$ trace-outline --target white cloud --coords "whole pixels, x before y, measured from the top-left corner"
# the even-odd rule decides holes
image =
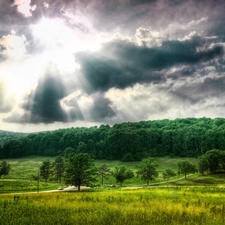
[[[17,6],[17,11],[22,14],[26,17],[30,17],[32,16],[32,12],[35,11],[36,7],[36,5],[31,6],[31,0],[14,0],[14,4],[13,5]]]
[[[0,45],[4,47],[3,48],[2,54],[6,56],[8,58],[19,59],[25,55],[26,53],[26,40],[25,36],[20,36],[14,35],[9,34],[11,35],[3,36],[0,40]]]
[[[149,47],[156,46],[160,46],[164,38],[163,39],[159,32],[151,30],[146,28],[141,27],[137,29],[135,35],[136,42],[139,46],[143,45]]]

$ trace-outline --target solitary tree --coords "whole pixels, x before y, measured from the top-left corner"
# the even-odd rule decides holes
[[[196,166],[188,161],[184,160],[179,162],[178,161],[177,167],[178,165],[178,174],[182,174],[185,176],[185,180],[188,174],[197,172]]]
[[[89,185],[94,182],[96,182],[97,170],[93,159],[91,159],[89,155],[85,153],[78,153],[80,154],[75,154],[70,157],[69,158],[65,168],[65,173],[66,171],[65,178],[66,184],[74,185],[77,186],[79,192],[80,190],[81,185]]]
[[[155,163],[154,159],[150,158],[149,158],[142,160],[142,161],[140,165],[138,172],[137,170],[137,175],[141,175],[141,179],[145,181],[145,183],[146,181],[148,186],[150,184],[148,183],[152,180],[156,180],[154,179],[158,177],[158,172],[156,171],[156,167],[159,166]]]
[[[111,173],[111,171],[106,164],[103,164],[102,166],[98,168],[98,172],[101,177],[101,182],[103,186],[103,182],[104,178],[107,178]]]
[[[43,161],[42,165],[40,167],[40,174],[45,180],[47,182],[50,176],[51,172],[51,162],[48,160],[44,161]]]
[[[120,185],[122,188],[122,183],[126,180],[131,178],[135,176],[134,175],[133,171],[132,171],[124,166],[116,166],[115,169],[112,174],[114,174],[112,175],[116,178],[116,182],[121,184]]]
[[[176,174],[172,169],[168,168],[163,172],[163,178],[167,180],[167,182],[168,182],[170,178],[175,176]]]
[[[5,161],[4,161],[0,163],[0,178],[1,180],[1,176],[4,175],[4,176],[8,175],[8,174],[10,170],[10,165]]]

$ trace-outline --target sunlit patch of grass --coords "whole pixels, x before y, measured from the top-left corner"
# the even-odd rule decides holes
[[[17,159],[9,159],[5,160],[10,164],[11,169],[9,174],[7,177],[7,178],[22,179],[32,179],[32,175],[37,175],[40,165],[41,167],[42,162],[49,159],[49,160],[54,161],[55,157],[34,156],[33,156],[28,156],[30,157],[26,157]]]

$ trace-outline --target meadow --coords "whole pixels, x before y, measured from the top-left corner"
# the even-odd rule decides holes
[[[37,180],[33,179],[38,176],[38,171],[43,161],[47,160],[54,161],[55,157],[33,156],[26,157],[17,159],[7,159],[6,161],[11,165],[11,169],[9,175],[0,179],[0,193],[13,192],[37,191],[38,187]],[[167,168],[172,168],[175,172],[177,169],[177,162],[183,158],[158,157],[155,159],[158,165],[157,170],[159,173],[157,180],[151,182],[153,183],[157,183],[166,181],[163,179],[162,172]],[[100,167],[105,163],[112,171],[116,165],[117,166],[124,165],[133,171],[137,171],[140,161],[130,162],[126,162],[111,160],[96,160],[95,163],[96,167]],[[140,177],[135,176],[134,178],[127,180],[126,179],[122,186],[133,187],[141,187],[145,185],[145,182],[140,179]],[[52,190],[56,189],[60,186],[67,187],[62,184],[57,184],[51,181],[46,183],[42,178],[39,184],[39,190]],[[104,180],[104,185],[101,184],[101,180],[99,175],[98,181],[96,185],[101,186],[107,187],[113,184],[118,186],[114,177],[112,175],[105,179]],[[196,158],[184,158],[194,163],[198,163]],[[172,179],[175,180],[181,177],[177,176]]]
[[[91,188],[82,190],[81,192],[73,191],[41,192],[45,190],[55,190],[59,187],[57,183],[40,181],[39,186],[40,192],[37,194],[37,180],[32,179],[37,173],[39,167],[43,161],[47,159],[54,160],[54,157],[39,157],[33,156],[20,159],[10,159],[6,161],[10,164],[12,169],[9,175],[0,180],[0,217],[1,225],[11,224],[14,225],[40,225],[44,224],[53,225],[87,224],[96,225],[117,225],[121,224],[126,225],[144,225],[148,224],[155,225],[214,225],[222,225],[225,221],[225,174],[220,174],[204,176],[197,174],[192,175],[187,179],[177,176],[167,183],[162,183],[155,186],[148,186],[137,177],[124,182],[124,187],[110,188],[110,184],[114,183],[115,179],[111,176],[109,179],[104,181],[104,188]],[[176,171],[177,162],[182,158],[174,158],[164,157],[155,159],[158,164],[159,178],[152,183],[163,182],[162,173],[166,168],[171,168]],[[135,172],[138,168],[139,162],[126,162],[99,160],[95,162],[97,167],[106,163],[111,170],[117,165],[124,165]],[[195,163],[198,161],[194,158],[189,158],[189,161]]]
[[[59,224],[70,225],[74,224],[79,225],[83,224],[102,225],[117,225],[121,224],[126,225],[144,225],[148,224],[155,225],[203,225],[220,225],[224,224],[225,208],[225,186],[218,186],[216,187],[153,187],[131,190],[116,190],[112,189],[108,190],[93,189],[88,191],[74,192],[40,193],[33,194],[29,193],[16,195],[14,194],[0,195],[0,217],[1,225],[11,224],[20,225],[43,225],[41,224],[55,225]]]

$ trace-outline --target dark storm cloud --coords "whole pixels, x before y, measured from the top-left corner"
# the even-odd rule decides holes
[[[104,97],[99,93],[98,94],[94,96],[94,100],[93,107],[91,109],[91,115],[92,119],[96,120],[97,121],[101,121],[103,119],[110,118],[116,115],[116,114],[112,109],[110,106],[111,102],[110,100]]]
[[[139,67],[148,69],[159,70],[179,64],[193,64],[197,63],[201,61],[207,61],[212,59],[223,54],[223,46],[216,46],[211,49],[203,50],[197,50],[198,47],[201,47],[201,38],[196,37],[190,40],[184,41],[177,41],[179,40],[171,41],[166,41],[162,43],[162,46],[156,48],[152,48],[142,47],[130,44],[117,43],[113,43],[111,48],[120,58],[135,64]]]
[[[158,77],[153,73],[150,74],[144,71],[140,71],[140,69],[134,65],[126,65],[126,62],[122,61],[123,62],[118,62],[117,60],[113,60],[109,58],[104,58],[104,56],[97,56],[92,53],[84,53],[77,55],[77,57],[82,66],[82,71],[86,80],[89,85],[86,89],[87,92],[90,93],[98,91],[106,91],[111,88],[114,87],[121,89],[131,86],[139,82],[141,83],[149,81],[156,82],[161,79]]]
[[[160,47],[152,48],[145,47],[122,41],[113,42],[106,44],[103,48],[101,54],[84,52],[77,54],[77,58],[82,66],[82,70],[87,81],[90,86],[88,91],[92,92],[97,91],[106,91],[113,87],[123,89],[129,86],[132,86],[138,83],[151,83],[160,82],[164,80],[163,74],[156,72],[158,71],[175,66],[182,65],[188,65],[193,66],[198,63],[205,62],[215,59],[223,55],[223,47],[219,45],[214,46],[214,47],[201,50],[198,49],[204,46],[204,41],[199,37],[195,37],[190,40],[182,41],[165,41]],[[185,75],[192,74],[189,67]]]
[[[60,100],[67,95],[61,79],[60,78],[49,74],[41,78],[40,79],[34,93],[32,101],[28,102],[28,104],[26,108],[31,110],[30,122],[35,123],[51,123],[56,121],[60,121],[64,122],[68,121],[65,113],[60,104]]]

